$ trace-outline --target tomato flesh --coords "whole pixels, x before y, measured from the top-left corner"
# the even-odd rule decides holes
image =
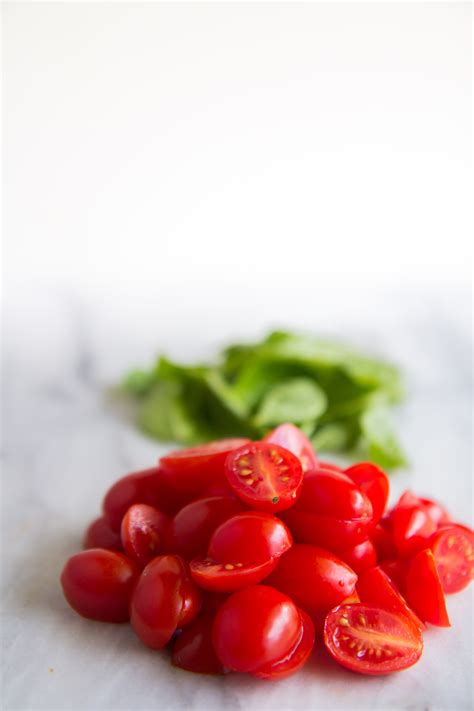
[[[444,595],[432,550],[426,549],[419,552],[409,563],[406,579],[406,599],[419,618],[436,626],[449,627],[450,623],[446,607]]]
[[[253,673],[254,677],[265,679],[277,680],[285,678],[293,674],[301,668],[308,660],[314,646],[315,636],[315,630],[314,625],[311,619],[301,608],[299,611],[302,624],[302,634],[299,641],[287,656],[278,662],[271,665],[263,666]]]
[[[359,604],[338,606],[327,615],[324,628],[324,640],[329,653],[338,663],[354,672],[371,675],[382,675],[408,668],[417,662],[422,654],[423,642],[420,630],[408,618],[373,605]]]
[[[264,437],[264,441],[280,446],[294,454],[300,461],[303,471],[306,472],[318,468],[319,464],[317,456],[309,440],[303,432],[297,427],[290,423],[285,423],[277,427]]]
[[[471,532],[453,524],[437,531],[430,540],[430,547],[433,552],[443,591],[448,594],[458,592],[465,588],[474,578],[474,539]]]
[[[123,548],[127,555],[143,567],[152,559],[164,550],[164,536],[170,521],[169,517],[155,508],[145,504],[135,504],[129,508],[122,521],[121,528],[121,537]]]
[[[369,462],[363,462],[352,466],[345,470],[345,474],[353,480],[367,496],[371,502],[373,511],[373,523],[377,523],[381,518],[384,512],[387,502],[389,494],[389,480],[385,473],[377,466]]]
[[[83,545],[84,549],[99,548],[110,550],[115,550],[123,552],[122,542],[119,533],[112,529],[108,521],[105,517],[100,517],[92,522],[87,529],[85,535]]]
[[[427,628],[424,624],[411,609],[388,576],[379,566],[366,571],[360,575],[357,584],[357,589],[361,602],[377,605],[392,612],[405,615],[420,629]]]
[[[83,617],[99,621],[121,623],[129,620],[129,604],[133,589],[140,571],[134,562],[119,552],[102,549],[89,549],[72,556],[67,562],[63,569],[61,576],[61,583],[64,595],[70,606]]]
[[[303,471],[299,459],[289,451],[275,444],[267,442],[255,442],[244,446],[230,454],[226,459],[225,467],[228,483],[239,498],[252,508],[273,513],[284,510],[292,506],[299,496],[303,483]]]
[[[192,560],[190,564],[191,575],[196,583],[205,590],[212,592],[221,593],[225,592],[230,593],[261,582],[273,571],[277,564],[277,559],[270,559],[263,563],[249,564],[243,564],[221,563],[209,558],[199,557]]]

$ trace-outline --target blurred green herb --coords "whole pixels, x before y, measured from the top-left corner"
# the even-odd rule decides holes
[[[277,330],[258,343],[233,345],[225,350],[214,365],[182,366],[161,356],[151,370],[134,370],[123,380],[122,389],[138,403],[138,424],[143,431],[160,440],[193,444],[225,436],[247,436],[258,438],[274,426],[289,421],[301,427],[310,438],[318,451],[332,451],[367,457],[389,469],[406,465],[406,460],[394,434],[390,420],[390,407],[402,398],[401,376],[395,366],[355,350],[343,344]]]

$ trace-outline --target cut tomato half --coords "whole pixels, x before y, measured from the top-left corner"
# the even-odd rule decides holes
[[[430,547],[433,553],[443,590],[446,593],[455,593],[465,588],[474,578],[474,540],[471,532],[456,525],[443,527],[435,533],[430,541]]]
[[[450,627],[450,622],[446,607],[445,599],[433,552],[429,549],[425,549],[417,554],[409,563],[406,580],[406,597],[409,604],[422,620],[437,626]]]
[[[367,603],[377,605],[392,612],[405,615],[421,630],[426,629],[426,625],[421,621],[409,606],[397,589],[395,585],[380,567],[375,567],[359,575],[357,586],[359,596],[362,603]]]
[[[373,510],[373,522],[376,523],[381,519],[386,506],[389,494],[389,480],[385,473],[377,466],[369,462],[363,462],[352,466],[345,470],[345,474],[351,478],[361,489],[368,497],[371,502]]]
[[[289,422],[278,426],[265,437],[264,441],[278,445],[293,453],[299,460],[302,466],[303,472],[313,470],[320,466],[316,453],[311,443],[304,433],[297,427]]]
[[[262,581],[273,571],[277,564],[278,559],[270,559],[263,563],[258,564],[226,563],[217,562],[209,558],[195,558],[190,565],[191,574],[194,581],[203,589],[211,592],[224,593],[222,592],[230,593],[258,583]]]
[[[310,617],[303,610],[299,609],[302,625],[302,632],[300,640],[290,652],[281,660],[271,665],[267,665],[252,673],[254,677],[265,679],[276,680],[285,678],[291,675],[300,669],[308,660],[314,646],[315,636],[315,630],[314,625]]]

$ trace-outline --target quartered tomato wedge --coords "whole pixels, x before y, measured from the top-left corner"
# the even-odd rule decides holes
[[[418,553],[409,563],[406,580],[406,598],[409,604],[422,620],[437,626],[449,627],[450,623],[443,591],[432,550],[427,549]]]
[[[360,575],[357,584],[357,589],[361,602],[377,605],[392,612],[405,615],[420,629],[427,628],[424,624],[410,608],[394,584],[383,570],[378,566],[366,571]]]
[[[184,629],[174,643],[172,653],[172,661],[173,665],[194,673],[211,674],[222,674],[224,670],[215,652],[212,642],[212,627],[214,615],[210,614],[205,614],[200,616]]]
[[[226,458],[225,467],[227,480],[236,495],[250,507],[261,511],[276,512],[286,509],[293,505],[299,495],[303,482],[303,471],[299,459],[289,451],[275,444],[267,442],[255,442],[244,446],[233,452]]]
[[[453,525],[439,529],[430,540],[429,544],[434,556],[443,591],[447,593],[455,593],[465,588],[474,578],[474,538],[471,532],[459,526]]]
[[[309,657],[314,646],[315,636],[315,630],[314,625],[311,619],[301,608],[299,611],[302,624],[302,632],[300,640],[286,657],[280,661],[270,665],[260,667],[257,671],[253,672],[253,676],[258,678],[276,680],[285,678],[296,672],[305,664]]]
[[[224,463],[229,453],[250,441],[242,438],[233,439],[225,439],[205,444],[201,446],[173,452],[160,459],[160,466],[167,482],[176,492],[185,493],[190,497],[198,495],[218,482],[223,479]]]
[[[290,423],[280,425],[265,436],[264,441],[278,445],[291,452],[299,459],[304,473],[305,472],[318,468],[319,465],[317,456],[309,440],[303,432],[297,427]]]
[[[423,642],[420,630],[406,617],[383,609],[374,605],[357,604],[339,606],[330,612],[326,618],[324,630],[324,641],[332,657],[340,664],[355,672],[371,675],[382,675],[408,668],[417,662],[423,651]]]
[[[350,467],[345,470],[345,474],[353,480],[367,496],[371,502],[373,510],[373,523],[377,523],[381,518],[386,506],[389,494],[389,480],[385,473],[377,466],[369,462],[362,462]]]

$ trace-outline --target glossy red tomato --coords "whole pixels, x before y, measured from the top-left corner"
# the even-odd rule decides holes
[[[289,451],[277,445],[266,442],[254,442],[244,446],[233,452],[226,458],[225,467],[228,482],[235,493],[242,501],[252,508],[273,513],[284,510],[292,506],[298,498],[303,482],[303,471],[299,459]]]
[[[108,490],[103,501],[103,509],[104,515],[113,529],[119,532],[123,517],[132,504],[147,504],[167,513],[175,512],[178,501],[176,494],[171,495],[169,490],[164,484],[161,472],[158,467],[148,469],[130,474],[120,479]]]
[[[419,497],[409,490],[405,490],[399,499],[394,508],[407,507],[415,506],[424,510],[427,515],[436,526],[450,521],[450,517],[448,512],[440,503],[428,498]]]
[[[178,627],[187,625],[195,618],[199,611],[201,603],[201,597],[198,589],[191,580],[185,563],[179,556],[165,555],[153,559],[145,568],[142,573],[133,593],[130,609],[132,626],[138,637],[148,646],[154,649],[159,649],[166,645]]]
[[[165,534],[170,522],[170,518],[157,509],[146,504],[135,504],[128,509],[122,521],[121,528],[121,537],[123,548],[127,555],[143,567],[152,559],[164,550],[164,542]]]
[[[421,550],[427,546],[430,538],[437,528],[437,526],[428,515],[424,509],[418,506],[398,506],[391,512],[392,534],[399,555],[403,557],[408,557]]]
[[[176,666],[191,672],[207,674],[222,674],[224,670],[215,652],[212,642],[212,628],[214,617],[212,614],[201,615],[183,630],[174,643],[172,653],[172,663]]]
[[[339,606],[331,611],[326,618],[324,633],[324,640],[329,653],[338,663],[354,672],[371,675],[382,675],[408,668],[417,662],[422,653],[423,647],[421,632],[408,617],[388,611],[374,605],[357,604]]]
[[[129,604],[133,589],[139,574],[139,570],[135,563],[124,555],[118,552],[102,549],[89,549],[72,556],[67,562],[63,569],[61,576],[61,583],[64,595],[70,606],[82,616],[90,619],[107,622],[126,622],[129,618]]]
[[[231,595],[218,611],[215,618],[213,628],[213,643],[217,655],[224,667],[236,671],[254,673],[261,669],[285,659],[302,637],[302,623],[301,616],[296,606],[290,598],[271,587],[261,585],[246,588]]]
[[[193,579],[201,589],[214,593],[231,593],[249,586],[257,584],[267,578],[277,565],[277,559],[270,559],[263,563],[255,564],[247,564],[241,563],[235,564],[218,562],[206,557],[197,557],[191,561],[190,568]]]
[[[432,550],[426,549],[419,552],[409,563],[406,579],[406,600],[421,620],[437,626],[448,627],[450,623],[446,607],[444,595]]]
[[[295,603],[318,621],[320,613],[326,613],[333,607],[339,604],[346,598],[354,593],[357,577],[355,573],[348,565],[331,553],[318,547],[306,544],[296,544],[281,557],[275,570],[265,582],[291,597]]]
[[[318,468],[319,465],[317,456],[309,440],[303,432],[297,427],[290,423],[279,425],[266,436],[264,441],[280,446],[294,454],[300,461],[302,466],[303,472],[306,472]]]
[[[395,613],[405,615],[420,629],[425,629],[426,626],[422,622],[407,604],[395,585],[383,570],[378,566],[366,571],[359,576],[357,587],[361,602],[377,605],[385,609]]]
[[[200,495],[207,489],[224,479],[224,463],[227,456],[232,451],[241,447],[250,441],[242,438],[225,439],[205,444],[200,446],[172,452],[160,459],[160,466],[167,482],[173,489],[181,494],[185,493],[190,498]]]
[[[211,535],[217,527],[227,519],[242,511],[243,507],[239,501],[223,496],[215,496],[195,500],[180,510],[171,521],[166,538],[166,544],[169,551],[180,555],[187,559],[206,554]]]
[[[442,587],[445,593],[455,593],[465,588],[474,578],[474,538],[469,531],[454,524],[440,529],[433,534],[429,544],[434,556]]]
[[[353,480],[367,496],[372,504],[373,514],[373,522],[376,523],[382,518],[388,499],[389,493],[389,480],[385,473],[377,466],[369,462],[363,462],[352,466],[345,470],[345,474]]]
[[[319,464],[316,468],[339,472],[340,473],[344,473],[344,472],[343,468],[333,463],[327,462],[328,461],[319,460]]]
[[[397,550],[393,538],[392,533],[378,523],[370,532],[370,538],[376,550],[378,562],[394,558],[397,556]]]
[[[304,611],[299,609],[302,623],[302,633],[299,641],[288,655],[278,662],[261,667],[253,673],[254,677],[265,679],[277,680],[285,678],[293,674],[301,668],[305,664],[309,657],[314,646],[315,636],[315,630],[314,625],[311,619]]]
[[[381,562],[379,567],[383,570],[401,593],[404,597],[406,593],[406,576],[408,567],[408,563],[406,560],[394,559],[386,560]]]
[[[377,564],[377,554],[374,546],[372,542],[368,537],[366,539],[355,545],[343,550],[340,555],[341,559],[346,563],[358,574],[373,567]]]
[[[351,478],[344,474],[334,471],[319,469],[306,474],[300,497],[292,510],[296,510],[321,516],[335,518],[341,520],[357,520],[372,523],[373,517],[372,505],[367,495],[363,493],[358,485],[353,482]]]
[[[366,539],[370,528],[370,519],[341,520],[336,518],[322,516],[299,511],[295,507],[282,513],[282,517],[289,528],[296,541],[307,543],[322,547],[339,554],[344,550],[351,546],[361,542]]]
[[[119,533],[112,529],[109,523],[105,517],[100,517],[92,522],[87,529],[85,534],[83,546],[85,549],[94,548],[99,548],[123,552],[121,540]]]

